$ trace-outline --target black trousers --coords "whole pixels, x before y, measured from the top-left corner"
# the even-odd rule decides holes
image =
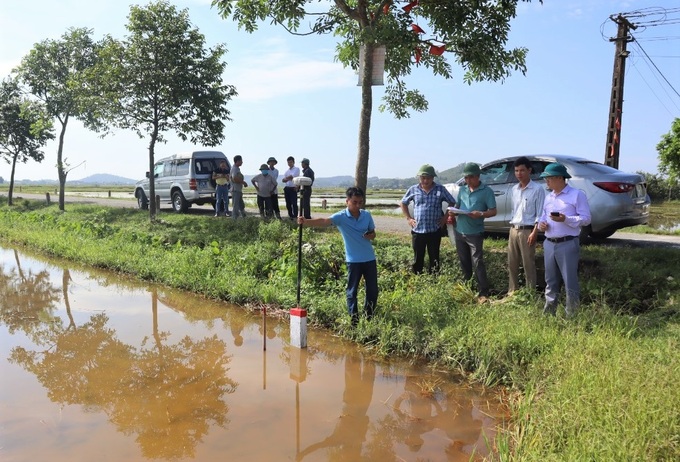
[[[294,187],[290,187],[286,186],[288,187],[284,187],[284,196],[289,218],[293,219],[297,218],[298,214],[297,195],[297,189]]]
[[[412,245],[414,252],[414,261],[412,267],[414,273],[419,274],[423,272],[425,253],[426,250],[429,258],[428,271],[431,273],[437,271],[439,265],[441,238],[441,233],[438,229],[436,232],[428,233],[411,233],[412,239]]]

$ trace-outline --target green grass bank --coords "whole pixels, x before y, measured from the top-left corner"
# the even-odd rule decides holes
[[[302,305],[309,310],[310,325],[330,329],[379,353],[427,360],[438,367],[458,371],[483,384],[505,386],[504,398],[511,407],[512,421],[503,437],[497,443],[499,460],[538,461],[592,460],[601,461],[674,461],[680,459],[680,270],[680,249],[589,246],[582,247],[582,311],[576,319],[546,318],[541,313],[542,299],[529,291],[492,304],[477,305],[474,289],[462,283],[454,250],[446,241],[442,246],[442,272],[436,276],[410,274],[411,249],[406,236],[379,234],[375,242],[379,268],[379,310],[374,320],[352,328],[345,312],[345,269],[341,237],[335,231],[304,229]],[[12,207],[0,206],[0,241],[6,245],[28,246],[43,252],[248,306],[265,305],[286,310],[296,304],[297,228],[286,222],[263,222],[258,219],[235,220],[189,215],[161,214],[158,221],[150,224],[146,213],[133,210],[69,204],[65,213],[36,202],[20,200]],[[487,267],[493,288],[501,292],[507,286],[505,240],[499,239],[485,242]]]

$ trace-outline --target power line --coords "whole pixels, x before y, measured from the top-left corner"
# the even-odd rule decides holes
[[[677,96],[680,97],[680,93],[676,90],[657,66],[631,32],[630,35],[636,45],[643,53],[647,59],[654,67],[658,73],[664,80]]]

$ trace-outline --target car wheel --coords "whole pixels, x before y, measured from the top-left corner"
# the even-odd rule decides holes
[[[141,210],[148,210],[149,205],[148,200],[144,192],[140,190],[136,194],[137,201],[138,207]]]
[[[592,227],[589,225],[581,228],[580,234],[579,236],[579,240],[581,244],[588,244],[592,242]]]
[[[188,209],[188,204],[181,191],[174,191],[172,194],[172,205],[175,212],[180,213],[186,213]]]

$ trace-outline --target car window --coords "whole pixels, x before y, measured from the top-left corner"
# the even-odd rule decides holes
[[[195,165],[195,173],[200,174],[211,174],[216,167],[213,159],[197,159]]]
[[[514,169],[512,172],[512,176],[510,176],[510,170],[512,167],[512,163],[508,162],[502,162],[500,163],[492,164],[483,168],[481,172],[481,178],[482,182],[488,185],[508,183],[511,179],[514,179]]]
[[[162,176],[172,176],[173,174],[174,167],[174,163],[172,162],[165,162]]]
[[[181,159],[176,161],[176,173],[174,173],[178,176],[184,176],[188,174],[189,174],[189,166],[190,162],[189,159]]]
[[[154,177],[158,177],[163,176],[164,167],[164,163],[162,162],[155,164],[154,169]]]
[[[541,179],[540,175],[545,169],[545,168],[548,164],[548,162],[540,161],[531,161],[532,168],[531,179],[535,181]]]

